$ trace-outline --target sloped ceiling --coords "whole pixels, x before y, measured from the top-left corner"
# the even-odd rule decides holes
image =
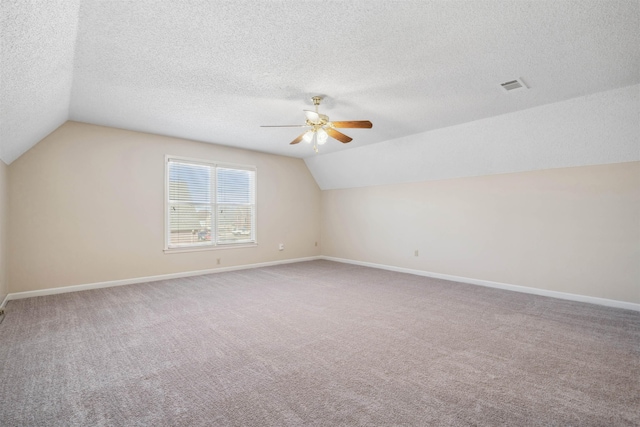
[[[326,95],[320,110],[335,120],[372,120],[374,129],[344,130],[355,139],[348,145],[332,140],[322,146],[320,156],[551,103],[640,83],[640,8],[638,0],[559,0],[377,1],[177,1],[45,0],[27,2],[2,0],[1,19],[0,158],[9,164],[68,119],[102,125],[161,134],[303,158],[316,155],[307,144],[289,145],[301,130],[264,128],[259,125],[303,124],[303,109],[311,109],[311,95]],[[498,84],[520,76],[531,89],[507,94]]]
[[[321,189],[325,190],[438,180],[569,167],[640,161],[640,85],[633,85],[479,120],[445,128],[438,129],[339,152],[305,158],[306,164]]]
[[[0,1],[0,159],[9,164],[68,119],[73,75],[74,51],[77,33],[79,1]]]

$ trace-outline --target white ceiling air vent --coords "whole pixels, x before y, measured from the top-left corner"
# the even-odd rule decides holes
[[[514,80],[502,83],[501,86],[504,90],[504,91],[509,92],[517,90],[521,90],[528,89],[526,85],[520,78]]]

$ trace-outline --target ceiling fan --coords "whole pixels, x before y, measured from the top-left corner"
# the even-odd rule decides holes
[[[372,128],[372,123],[369,121],[330,121],[328,116],[318,112],[318,107],[322,99],[322,96],[313,96],[312,99],[315,107],[315,111],[307,110],[303,110],[306,117],[306,123],[303,125],[292,125],[260,126],[263,127],[307,127],[311,128],[300,135],[289,144],[297,144],[302,141],[309,143],[313,142],[314,151],[318,153],[318,145],[323,145],[327,140],[329,136],[343,143],[347,143],[353,140],[352,138],[335,129],[338,128]]]

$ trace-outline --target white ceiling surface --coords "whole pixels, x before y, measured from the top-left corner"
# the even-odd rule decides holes
[[[90,0],[72,1],[35,0],[31,2],[2,0],[2,57],[0,157],[9,164],[66,119],[191,139],[297,157],[316,156],[307,144],[288,145],[302,130],[263,128],[259,125],[303,124],[303,109],[311,109],[311,95],[327,95],[320,110],[334,120],[372,120],[374,129],[344,129],[354,140],[346,145],[330,139],[317,156],[350,149],[590,94],[640,83],[640,8],[638,0],[546,0],[391,1],[387,0],[337,1],[128,1]],[[498,84],[520,76],[532,89],[523,92],[503,93]],[[442,156],[457,156],[443,148]]]
[[[74,49],[78,19],[79,1],[14,1],[0,0],[0,160],[10,163],[66,121],[68,116],[73,73]]]
[[[634,85],[554,103],[454,126],[421,133],[341,152],[306,158],[305,162],[322,190],[416,182],[566,167],[626,162],[640,160],[640,85]]]

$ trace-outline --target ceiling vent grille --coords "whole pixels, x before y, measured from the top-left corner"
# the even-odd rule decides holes
[[[509,92],[517,90],[529,89],[521,79],[516,79],[511,81],[505,82],[500,85],[504,90],[504,91]]]

